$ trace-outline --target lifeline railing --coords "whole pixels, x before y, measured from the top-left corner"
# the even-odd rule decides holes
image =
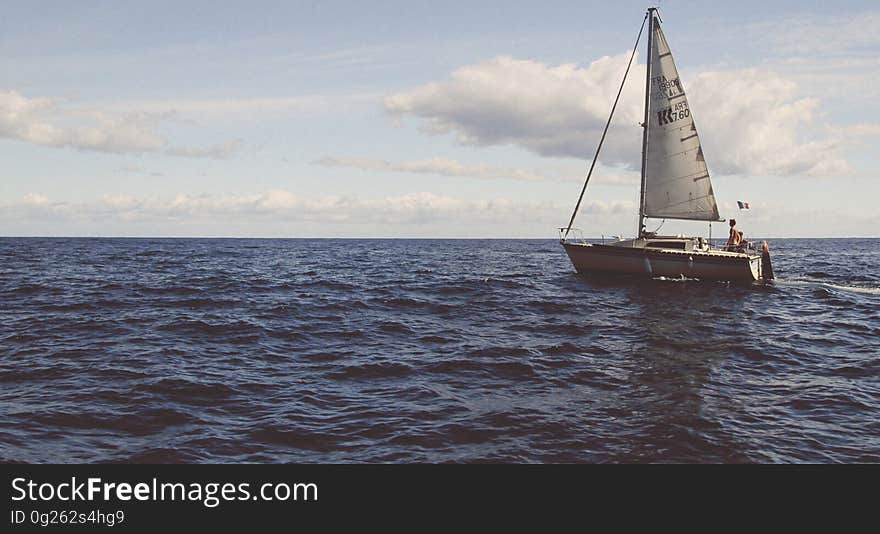
[[[570,241],[583,243],[587,243],[587,241],[583,234],[582,230],[578,228],[561,227],[557,229],[559,230],[559,235],[560,243],[564,243]]]

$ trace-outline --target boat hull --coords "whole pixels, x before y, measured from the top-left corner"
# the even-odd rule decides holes
[[[691,251],[656,249],[610,245],[575,243],[562,243],[576,270],[580,273],[599,272],[651,277],[691,278],[713,280],[752,282],[761,279],[761,254],[751,254],[716,251]]]

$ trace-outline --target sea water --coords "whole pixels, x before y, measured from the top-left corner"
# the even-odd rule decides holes
[[[0,457],[1,461],[65,462],[880,462],[880,239],[771,240],[777,281],[768,285],[741,286],[715,282],[579,277],[557,241],[537,240],[86,239],[0,238]]]

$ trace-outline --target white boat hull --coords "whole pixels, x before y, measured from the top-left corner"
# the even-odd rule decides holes
[[[634,275],[648,277],[693,278],[697,279],[754,282],[761,279],[761,270],[762,266],[760,254],[737,253],[714,250],[696,251],[645,248],[641,247],[577,243],[563,243],[564,248],[577,271],[581,273],[598,272]]]

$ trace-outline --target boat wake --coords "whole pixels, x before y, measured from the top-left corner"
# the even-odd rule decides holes
[[[780,285],[803,286],[821,287],[828,289],[863,294],[876,295],[880,295],[880,287],[871,287],[861,286],[843,285],[817,281],[813,280],[795,279],[776,279],[773,283]]]
[[[674,277],[658,276],[651,279],[656,281],[673,282],[698,282],[701,280],[698,278],[694,278],[683,276],[678,277]]]

